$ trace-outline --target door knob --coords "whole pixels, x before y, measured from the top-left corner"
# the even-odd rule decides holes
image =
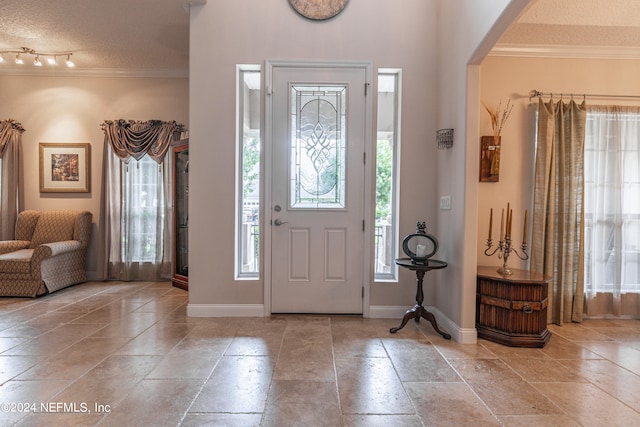
[[[286,221],[282,221],[280,218],[276,218],[274,221],[274,225],[278,226],[282,226],[280,225],[287,223]]]

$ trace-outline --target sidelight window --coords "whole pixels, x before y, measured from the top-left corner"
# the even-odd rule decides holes
[[[260,89],[261,75],[260,66],[238,66],[237,71],[237,168],[236,191],[237,198],[236,217],[236,278],[243,279],[258,278],[260,270],[260,229],[259,225],[260,199],[261,140],[260,135]]]
[[[380,69],[378,75],[378,105],[376,155],[376,195],[374,244],[375,248],[374,271],[376,281],[397,281],[397,268],[394,262],[398,252],[398,193],[399,175],[398,170],[400,147],[400,80],[401,74],[400,70],[386,70]]]

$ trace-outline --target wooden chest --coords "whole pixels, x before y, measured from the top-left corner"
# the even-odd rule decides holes
[[[476,326],[479,337],[509,346],[520,347],[543,347],[549,341],[551,334],[547,328],[548,287],[551,278],[542,274],[523,270],[513,269],[513,274],[508,276],[497,273],[497,267],[478,267],[476,305]]]

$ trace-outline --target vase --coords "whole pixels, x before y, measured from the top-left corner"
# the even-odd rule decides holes
[[[501,138],[499,135],[497,139],[493,136],[481,136],[480,161],[480,171],[479,182],[499,182],[500,164],[500,158]]]

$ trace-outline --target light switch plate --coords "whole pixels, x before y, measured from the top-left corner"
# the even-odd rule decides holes
[[[441,196],[440,199],[440,210],[451,210],[451,196]]]

